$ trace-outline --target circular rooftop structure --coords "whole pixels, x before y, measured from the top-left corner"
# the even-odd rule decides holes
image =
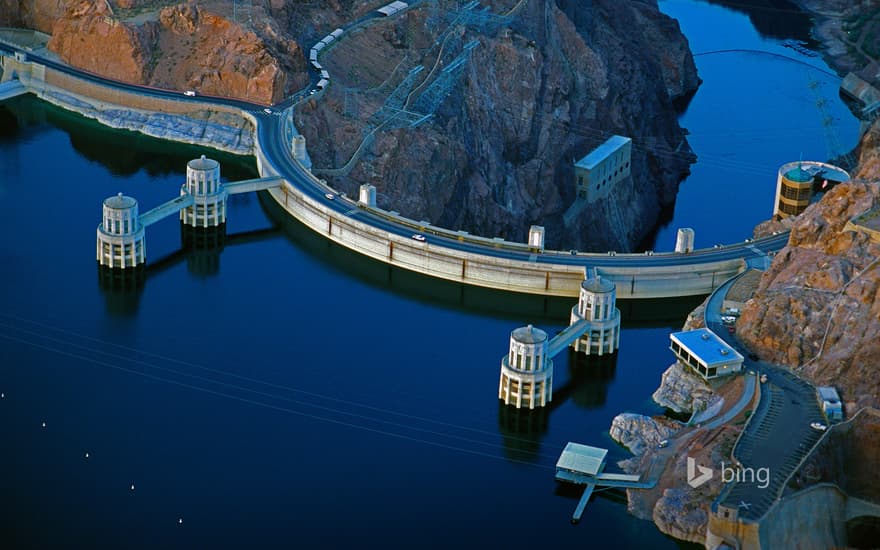
[[[511,338],[519,343],[528,344],[538,344],[547,340],[548,336],[546,332],[531,325],[526,326],[528,327],[520,327],[511,332]]]
[[[800,184],[804,184],[812,182],[814,178],[819,177],[837,182],[849,181],[850,177],[849,173],[841,167],[824,162],[805,160],[784,163],[779,170],[779,174],[792,183]]]
[[[194,159],[188,162],[188,167],[194,170],[200,170],[205,171],[217,169],[219,165],[218,161],[211,159],[205,157],[207,156],[203,155],[198,159]]]
[[[788,171],[784,174],[785,178],[792,182],[801,183],[810,183],[813,179],[813,174],[805,170],[802,166],[798,165],[798,166]]]
[[[117,195],[108,198],[104,200],[104,206],[108,208],[120,210],[129,209],[134,207],[137,205],[137,201],[132,197],[126,196],[119,192]]]
[[[602,279],[600,276],[595,278],[591,278],[584,280],[581,284],[582,289],[595,293],[607,293],[615,290],[615,284],[607,279]]]

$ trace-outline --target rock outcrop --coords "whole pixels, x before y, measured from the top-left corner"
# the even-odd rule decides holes
[[[63,17],[59,18],[53,26],[52,37],[48,45],[49,49],[57,53],[69,64],[113,79],[140,84],[147,83],[149,75],[149,66],[157,44],[158,26],[152,23],[138,26],[123,24],[113,16],[111,6],[104,0],[81,0],[70,4]]]
[[[648,417],[643,415],[631,413],[623,413],[618,415],[613,419],[610,431],[611,438],[629,449],[635,455],[643,454],[648,448],[656,448],[660,442],[667,439],[683,427],[682,423],[661,416],[655,417]]]
[[[853,175],[854,179],[866,181],[880,181],[880,119],[876,119],[873,123],[861,138],[858,148],[859,158],[858,165]]]
[[[18,3],[0,0],[0,24],[35,28],[52,34],[48,47],[71,65],[111,78],[128,82],[243,99],[259,103],[278,103],[289,93],[304,86],[307,80],[305,55],[297,42],[287,37],[277,24],[260,12],[254,20],[261,22],[248,29],[219,14],[190,2],[157,9],[137,0],[124,0],[111,3],[106,0],[31,0]],[[128,14],[124,8],[139,8],[134,15]]]
[[[714,391],[698,376],[677,362],[671,365],[663,374],[661,378],[661,384],[652,396],[653,400],[660,405],[680,414],[690,414],[696,411],[704,411],[716,397]]]
[[[678,539],[701,543],[705,541],[708,513],[705,499],[698,495],[686,485],[675,487],[671,487],[665,490],[654,506],[652,514],[652,521],[665,533]]]
[[[71,0],[0,0],[0,26],[32,28],[48,34],[52,32],[53,25],[65,12]]]
[[[845,402],[858,407],[880,404],[880,379],[877,375],[880,360],[880,244],[872,243],[864,233],[847,230],[846,224],[853,217],[880,205],[880,184],[851,182],[837,186],[795,220],[788,246],[776,256],[770,268],[763,276],[755,296],[746,303],[738,323],[738,334],[745,344],[767,360],[790,366],[814,382],[838,387]]]
[[[155,61],[150,80],[151,85],[192,89],[204,94],[239,98],[265,104],[281,102],[289,91],[300,88],[306,84],[305,57],[299,45],[294,41],[283,37],[274,24],[268,22],[260,29],[260,34],[245,29],[227,18],[199,9],[190,3],[163,8],[159,15],[160,27],[158,49],[161,54]]]
[[[662,206],[673,203],[681,177],[687,173],[690,159],[684,134],[678,125],[672,101],[694,91],[699,83],[687,44],[675,21],[660,13],[655,3],[605,0],[586,4],[569,0],[536,0],[527,2],[510,25],[479,34],[466,25],[453,28],[446,43],[448,63],[469,40],[478,40],[462,77],[429,122],[420,126],[380,133],[348,177],[335,177],[332,185],[352,195],[363,181],[377,185],[380,206],[457,230],[524,241],[530,224],[539,223],[547,228],[547,247],[629,251],[655,225]],[[446,26],[425,7],[339,45],[325,58],[335,82],[327,96],[303,110],[297,121],[306,136],[313,161],[317,167],[340,167],[348,161],[366,131],[363,122],[345,114],[345,106],[360,100],[363,120],[376,110],[410,65],[405,65],[378,99],[344,93],[344,87],[379,89],[399,61],[416,58],[429,75],[439,52],[430,46]],[[620,183],[610,197],[584,207],[566,226],[562,216],[575,200],[573,163],[614,133],[635,137],[631,178]],[[491,8],[498,14],[515,3],[494,2]],[[364,51],[379,52],[370,56],[357,55]]]

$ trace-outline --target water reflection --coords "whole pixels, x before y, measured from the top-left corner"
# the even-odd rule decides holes
[[[560,401],[564,399],[571,399],[574,404],[583,409],[590,409],[601,408],[606,401],[608,387],[615,377],[618,354],[601,356],[588,356],[569,348],[568,353],[569,375],[569,382],[555,394],[554,398],[559,397]]]
[[[205,153],[205,147],[156,139],[137,132],[110,128],[90,119],[39,100],[33,96],[27,94],[10,100],[0,106],[0,142],[19,140],[30,132],[52,131],[53,127],[66,133],[73,148],[79,155],[104,167],[111,173],[118,176],[130,176],[143,170],[152,177],[159,177],[184,173],[188,161]],[[221,163],[223,177],[233,181],[257,177],[253,157],[237,155],[211,150],[210,155]]]
[[[810,15],[789,0],[703,0],[710,4],[722,6],[736,12],[744,13],[761,36],[766,38],[781,39],[794,39],[815,47],[817,44],[810,34],[812,24]]]
[[[217,275],[220,270],[220,255],[227,243],[226,223],[216,227],[204,228],[194,228],[181,223],[180,227],[181,235],[181,246],[186,258],[188,272],[198,278],[203,279]]]
[[[550,412],[548,408],[526,409],[519,409],[506,405],[499,399],[498,406],[498,415],[499,429],[502,436],[505,457],[511,461],[534,463],[539,461],[540,456],[540,439],[547,431],[549,416]]]
[[[586,355],[568,348],[568,375],[566,380],[560,384],[560,378],[556,372],[552,402],[546,407],[529,410],[505,405],[499,400],[498,423],[504,446],[505,455],[509,460],[528,462],[536,462],[540,459],[541,438],[547,432],[550,415],[569,400],[582,409],[592,409],[601,407],[605,404],[608,388],[615,375],[618,353],[600,357]],[[563,362],[557,361],[556,369]]]
[[[108,313],[115,315],[133,316],[137,312],[140,296],[148,279],[176,266],[186,261],[187,272],[195,278],[204,279],[218,275],[220,271],[220,256],[225,248],[277,238],[280,232],[279,228],[274,227],[227,234],[225,224],[212,228],[196,228],[180,223],[181,248],[174,252],[154,261],[148,260],[146,266],[126,270],[114,269],[98,266],[98,274],[99,286],[104,296]]]
[[[143,292],[146,275],[144,264],[132,269],[111,269],[105,266],[98,265],[98,285],[103,294],[107,313],[116,316],[134,316],[137,312],[141,296]]]
[[[572,307],[576,302],[576,298],[553,297],[507,292],[457,283],[424,275],[395,267],[354,252],[329,240],[311,230],[292,217],[264,191],[257,195],[268,218],[276,222],[282,231],[297,248],[308,253],[317,261],[363,281],[375,287],[387,289],[409,298],[444,307],[461,308],[511,320],[524,324],[558,325],[562,319],[567,325]],[[667,299],[617,301],[624,322],[629,326],[668,326],[680,328],[680,320],[703,300],[703,296]]]

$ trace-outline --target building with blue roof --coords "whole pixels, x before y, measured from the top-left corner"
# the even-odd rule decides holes
[[[694,330],[672,333],[670,337],[671,343],[670,348],[682,364],[689,366],[702,377],[707,380],[740,372],[744,361],[743,356],[725,342],[707,327]]]

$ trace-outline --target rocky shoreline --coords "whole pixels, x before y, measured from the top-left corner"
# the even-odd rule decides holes
[[[61,108],[95,120],[106,126],[113,128],[134,131],[156,138],[196,145],[238,155],[252,155],[254,144],[254,129],[252,124],[243,118],[235,121],[233,115],[204,111],[197,112],[189,116],[167,114],[141,111],[129,108],[115,108],[95,105],[83,99],[57,90],[38,93],[40,98]]]
[[[854,216],[880,206],[880,141],[880,121],[876,121],[858,144],[859,160],[853,173],[859,181],[839,185],[797,218],[761,223],[755,230],[756,237],[781,229],[793,230],[787,247],[775,257],[769,270],[763,275],[754,296],[746,304],[736,328],[746,346],[763,359],[785,365],[814,383],[836,385],[842,392],[848,417],[865,407],[880,406],[880,385],[873,374],[880,365],[880,273],[876,260],[880,255],[880,244],[871,241],[866,235],[852,231],[846,223]],[[725,457],[728,461],[740,426],[730,422],[712,434],[702,434],[665,417],[650,417],[624,412],[612,420],[611,437],[634,452],[634,457],[620,463],[626,471],[644,471],[661,451],[656,447],[660,437],[683,439],[653,491],[628,491],[628,510],[639,518],[651,519],[661,531],[677,538],[705,544],[709,506],[722,487],[711,482],[695,490],[686,483],[685,458],[704,456],[704,463],[716,463]],[[724,388],[713,388],[676,362],[663,373],[660,386],[652,396],[655,402],[680,415],[725,405],[719,394]],[[830,65],[842,73],[860,69],[859,60],[842,38],[842,16],[860,8],[840,1],[797,0],[799,5],[816,16],[815,35],[824,47],[823,54]],[[705,303],[691,313],[684,329],[701,327]]]

